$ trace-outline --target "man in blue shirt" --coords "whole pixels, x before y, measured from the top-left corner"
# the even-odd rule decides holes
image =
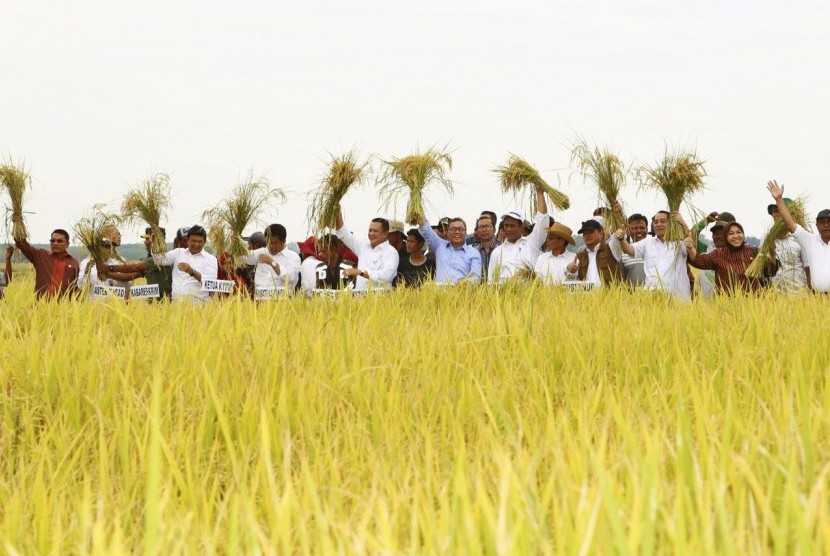
[[[419,224],[419,231],[426,240],[430,250],[435,255],[436,271],[435,282],[440,283],[455,283],[466,280],[477,284],[481,282],[482,271],[481,257],[477,249],[465,243],[466,235],[466,224],[463,219],[457,217],[449,220],[447,228],[447,240],[441,239],[433,230],[428,221],[424,218]]]

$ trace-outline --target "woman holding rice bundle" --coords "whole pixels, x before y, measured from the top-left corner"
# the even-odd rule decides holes
[[[706,254],[698,254],[694,240],[689,236],[684,240],[688,253],[690,264],[696,268],[704,270],[714,270],[716,291],[721,294],[727,294],[739,292],[748,293],[757,291],[763,285],[761,280],[752,278],[746,275],[746,270],[758,254],[758,249],[747,245],[745,241],[745,233],[742,225],[736,222],[726,223],[724,230],[726,245]],[[778,269],[778,261],[773,256],[765,266],[765,276],[773,276]]]

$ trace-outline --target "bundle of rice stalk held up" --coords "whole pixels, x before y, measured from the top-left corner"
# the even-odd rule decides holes
[[[10,202],[10,210],[13,215],[18,217],[12,226],[12,235],[14,239],[27,240],[27,231],[23,217],[23,200],[25,192],[31,185],[31,178],[24,168],[16,166],[10,161],[0,167],[0,186],[6,190],[8,194]]]
[[[530,186],[530,202],[531,212],[536,213],[536,189],[540,189],[547,195],[554,207],[560,210],[565,210],[570,207],[570,201],[567,195],[552,187],[544,180],[536,169],[519,156],[510,153],[507,165],[497,167],[494,171],[499,177],[500,183],[503,193],[512,194],[517,201],[526,196]]]
[[[250,175],[245,180],[234,188],[229,199],[224,200],[215,207],[204,212],[203,217],[209,224],[210,229],[217,228],[211,235],[216,239],[221,238],[219,228],[224,228],[223,232],[226,243],[225,248],[220,251],[217,245],[213,245],[217,255],[227,251],[238,265],[248,254],[248,244],[243,238],[243,231],[251,224],[257,222],[262,211],[275,205],[277,201],[284,202],[286,198],[285,193],[280,189],[271,186],[266,178]]]
[[[679,210],[682,203],[688,201],[690,197],[704,188],[704,178],[706,174],[703,161],[699,160],[694,152],[671,153],[667,151],[663,159],[654,166],[642,166],[637,171],[637,175],[642,187],[657,189],[663,192],[667,200],[669,212],[674,212]],[[669,218],[668,228],[665,237],[665,241],[682,241],[685,235],[681,225],[673,218]]]
[[[169,176],[163,173],[156,173],[126,193],[123,199],[121,207],[121,217],[126,222],[133,223],[144,222],[150,226],[152,234],[151,243],[151,252],[155,254],[166,253],[167,247],[165,239],[161,231],[160,224],[165,219],[171,200]]]
[[[777,240],[784,239],[790,233],[782,218],[777,218],[768,231],[760,245],[759,250],[757,255],[745,272],[746,276],[753,278],[759,279],[764,276],[764,269],[767,264],[772,261],[775,255],[775,244]],[[794,200],[787,202],[787,207],[795,222],[800,225],[805,229],[809,228],[805,197],[799,197]]]
[[[617,212],[612,209],[619,201],[619,194],[625,182],[626,176],[626,171],[620,159],[608,150],[590,146],[582,137],[578,138],[571,151],[572,163],[576,163],[580,172],[584,179],[592,181],[597,187],[601,203],[609,208],[604,215],[606,229],[612,232],[627,225],[627,219],[622,211]]]
[[[308,210],[308,220],[313,229],[311,230],[314,236],[324,234],[326,229],[335,230],[340,202],[352,187],[363,182],[368,172],[367,167],[369,162],[359,162],[355,151],[350,151],[340,156],[330,155],[330,159],[327,172],[314,195]]]
[[[408,194],[408,198],[404,220],[408,223],[416,225],[426,218],[426,199],[424,194],[427,188],[435,183],[452,195],[453,185],[449,175],[452,168],[452,158],[446,147],[442,150],[433,147],[422,153],[417,153],[400,158],[383,161],[384,171],[379,179],[381,183],[380,196],[385,207],[393,205],[400,196]]]
[[[116,252],[111,240],[112,232],[116,229],[119,222],[118,216],[107,212],[104,205],[94,205],[90,215],[80,219],[74,227],[74,232],[79,241],[87,250],[94,264],[105,263],[112,257],[124,262],[124,259]]]

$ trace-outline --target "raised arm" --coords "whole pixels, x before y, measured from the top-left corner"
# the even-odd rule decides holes
[[[615,232],[614,236],[617,241],[619,245],[619,249],[625,254],[631,257],[634,257],[635,251],[632,245],[628,243],[625,237],[625,232],[624,228],[620,228]]]
[[[426,241],[431,251],[435,252],[444,244],[449,242],[446,240],[442,240],[432,229],[428,221],[424,218],[422,222],[419,225],[419,231]]]
[[[783,200],[784,186],[778,184],[776,180],[772,180],[767,183],[767,188],[774,200],[775,200],[778,211],[789,232],[793,233],[797,230],[797,225]]]
[[[12,264],[11,260],[14,252],[14,247],[7,245],[5,251],[5,265],[4,272],[6,285],[7,284],[11,283],[13,276]]]
[[[547,214],[548,209],[544,192],[542,189],[537,187],[536,190],[537,212],[543,214]]]

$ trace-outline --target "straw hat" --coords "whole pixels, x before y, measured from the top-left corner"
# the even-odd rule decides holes
[[[575,245],[575,241],[573,238],[573,233],[570,228],[559,223],[555,223],[544,230],[549,234],[562,239],[572,245]]]

